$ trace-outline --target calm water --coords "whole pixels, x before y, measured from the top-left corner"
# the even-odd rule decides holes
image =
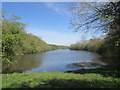
[[[71,70],[80,69],[80,67],[78,68],[71,68],[67,67],[67,65],[72,63],[79,62],[94,62],[90,60],[100,57],[102,57],[96,53],[85,51],[81,51],[65,49],[60,49],[58,50],[48,51],[43,53],[33,54],[28,54],[21,56],[17,57],[18,62],[17,64],[9,65],[4,65],[3,63],[3,72],[6,73],[11,72],[9,73],[16,72],[27,72],[25,73],[33,72],[40,73],[45,71],[47,72],[56,71],[60,71],[62,72]],[[83,67],[87,69],[92,68],[96,68],[94,67]],[[83,68],[82,66],[81,68]]]

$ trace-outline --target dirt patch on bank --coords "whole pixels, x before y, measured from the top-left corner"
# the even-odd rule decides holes
[[[98,63],[92,62],[75,62],[77,63],[68,64],[67,67],[70,68],[76,68],[89,67],[94,67],[101,66],[103,65]]]

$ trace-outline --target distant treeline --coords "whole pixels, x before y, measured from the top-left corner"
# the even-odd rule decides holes
[[[119,38],[116,38],[117,32],[115,36],[111,36],[107,35],[106,38],[103,39],[97,38],[92,39],[80,42],[78,42],[74,44],[73,43],[70,47],[71,50],[85,50],[99,53],[106,57],[112,57],[118,59],[119,57],[120,46],[118,44]]]
[[[70,48],[70,49],[77,50],[86,50],[94,52],[97,52],[99,50],[103,43],[103,40],[102,40],[98,38],[94,38],[94,39],[87,40],[79,42],[76,43],[71,45]]]
[[[49,46],[50,46],[52,50],[59,49],[68,49],[69,47],[68,46],[64,46],[58,45],[49,44]]]
[[[22,23],[19,21],[20,17],[13,15],[11,18],[7,19],[8,18],[3,18],[2,23],[2,54],[3,62],[7,63],[11,63],[14,59],[13,60],[14,56],[19,55],[27,54],[32,53],[44,52],[45,51],[63,48],[67,48],[64,46],[50,45],[45,42],[38,37],[32,34],[28,34],[25,32],[25,28],[26,24]]]

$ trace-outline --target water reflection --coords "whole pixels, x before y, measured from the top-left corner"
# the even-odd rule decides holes
[[[16,72],[21,73],[27,71],[25,70],[30,70],[34,68],[36,68],[42,64],[42,60],[41,62],[40,58],[36,57],[36,55],[32,54],[27,55],[26,53],[26,55],[15,57],[16,61],[14,62],[12,63],[14,64],[4,64],[3,62],[2,69],[2,73],[11,73]]]
[[[7,65],[3,64],[3,73],[7,73],[10,72],[8,73],[19,72],[33,72],[40,73],[45,71],[49,72],[54,71],[60,71],[62,72],[72,70],[76,70],[76,68],[69,68],[65,66],[72,63],[81,62],[94,62],[91,60],[99,57],[102,57],[98,54],[93,52],[84,51],[80,51],[65,49],[60,49],[62,50],[57,50],[49,51],[41,53],[35,54],[29,54],[17,57],[18,62],[16,65],[16,63],[12,65]]]

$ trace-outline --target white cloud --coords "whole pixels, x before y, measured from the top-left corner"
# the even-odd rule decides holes
[[[56,12],[62,14],[69,15],[70,17],[70,13],[67,9],[69,8],[64,8],[64,6],[62,4],[53,2],[46,2],[43,4],[47,7],[52,9]]]

